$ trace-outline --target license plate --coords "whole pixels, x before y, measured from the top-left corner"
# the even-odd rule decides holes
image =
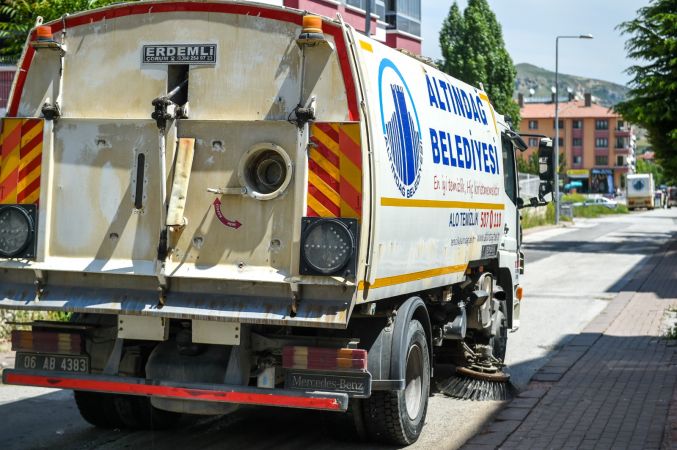
[[[332,374],[293,370],[287,372],[285,378],[285,388],[290,389],[308,391],[340,392],[349,394],[352,397],[361,397],[366,398],[370,396],[371,392],[371,376],[368,372],[351,374]]]
[[[89,373],[89,356],[75,356],[55,355],[31,353],[17,353],[15,363],[16,369],[24,369],[46,371],[85,373]]]

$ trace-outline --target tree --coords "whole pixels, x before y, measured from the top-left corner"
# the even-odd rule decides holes
[[[616,105],[615,109],[627,120],[640,125],[648,131],[648,138],[656,155],[656,159],[663,168],[667,180],[677,181],[677,57],[677,2],[673,0],[654,0],[647,6],[639,9],[635,19],[621,24],[618,27],[624,35],[630,36],[626,44],[627,55],[638,62],[628,68],[626,72],[631,75],[629,99]]]
[[[16,60],[20,57],[29,32],[34,25],[38,16],[42,16],[45,22],[60,18],[65,14],[103,6],[119,1],[117,0],[41,0],[37,1],[19,0],[0,0],[0,39],[3,43],[0,49],[0,55]]]
[[[538,151],[533,151],[526,159],[520,154],[517,155],[517,165],[518,173],[523,173],[536,175],[540,174],[539,173]]]
[[[452,4],[449,14],[443,23],[439,38],[443,59],[440,65],[445,72],[467,83],[475,86],[483,84],[492,103],[499,112],[505,115],[515,124],[519,124],[519,107],[512,97],[515,83],[516,71],[511,58],[505,47],[501,27],[486,0],[470,0],[462,16],[456,1]]]
[[[524,173],[528,174],[539,175],[539,170],[540,166],[538,156],[538,151],[532,151],[526,159],[522,154],[517,154],[516,160],[518,173]],[[566,157],[564,152],[561,151],[559,161],[559,173],[562,177],[566,172]]]
[[[653,175],[654,182],[657,186],[663,184],[664,180],[664,175],[662,167],[653,162],[645,160],[642,158],[638,158],[636,162],[636,173],[649,173]]]

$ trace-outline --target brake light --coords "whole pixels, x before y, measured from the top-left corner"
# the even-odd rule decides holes
[[[25,352],[67,354],[78,355],[82,353],[82,338],[80,334],[43,331],[31,331],[13,330],[11,335],[12,351]]]
[[[362,349],[355,349],[345,348],[337,349],[299,346],[285,346],[283,349],[283,368],[288,369],[305,369],[328,370],[367,370],[367,351]]]

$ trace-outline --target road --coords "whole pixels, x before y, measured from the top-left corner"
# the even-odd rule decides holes
[[[510,334],[507,357],[513,381],[518,388],[524,386],[535,371],[547,361],[548,355],[580,330],[605,307],[609,300],[621,291],[628,275],[639,269],[647,258],[677,233],[677,208],[596,219],[584,219],[569,227],[547,229],[525,235],[526,276],[521,280],[525,291],[519,330]],[[230,416],[188,421],[182,428],[168,432],[102,431],[89,426],[79,417],[69,392],[0,385],[0,433],[3,449],[47,448],[102,449],[144,448],[148,449],[201,448],[295,449],[299,448],[342,449],[376,448],[374,445],[357,445],[335,440],[330,435],[332,416],[291,410],[244,408]],[[431,397],[426,426],[419,441],[409,448],[456,449],[479,430],[502,405],[498,402],[467,402],[455,400],[437,394]]]

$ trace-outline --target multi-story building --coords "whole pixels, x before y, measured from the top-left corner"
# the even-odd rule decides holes
[[[3,64],[0,60],[0,117],[2,117],[6,114],[6,110],[10,91],[14,75],[16,71],[16,66],[8,64]]]
[[[258,0],[264,3],[280,5],[308,11],[334,18],[339,12],[345,21],[359,31],[364,32],[366,23],[366,13],[367,1],[371,1],[371,33],[372,37],[392,47],[405,49],[420,55],[422,46],[421,31],[421,0]]]
[[[576,189],[577,192],[610,194],[625,188],[625,174],[634,172],[635,162],[635,138],[631,125],[611,109],[594,103],[590,94],[585,94],[584,100],[580,100],[570,97],[559,101],[559,142],[560,154],[564,154],[565,168],[564,186]],[[520,95],[521,118],[520,129],[522,133],[540,134],[555,138],[555,105],[554,100],[544,103],[529,103]],[[537,150],[538,138],[527,138],[529,148],[523,157],[528,158],[532,152]]]

